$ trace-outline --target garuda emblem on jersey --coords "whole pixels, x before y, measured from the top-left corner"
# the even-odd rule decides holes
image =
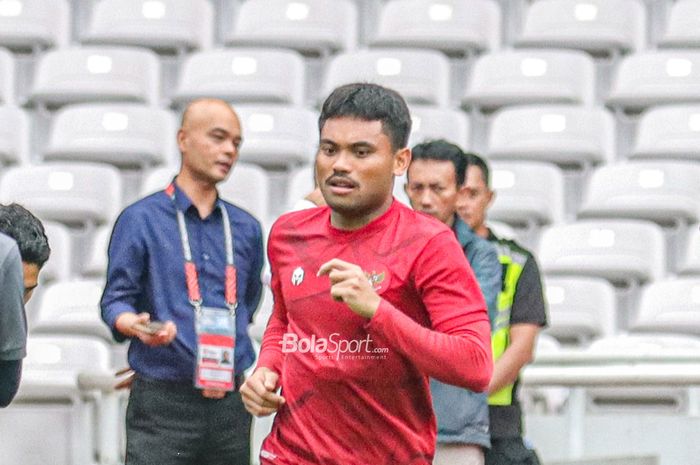
[[[386,276],[386,272],[382,271],[382,272],[373,271],[370,272],[366,271],[364,273],[373,289],[376,292],[382,289],[382,284],[384,281]]]

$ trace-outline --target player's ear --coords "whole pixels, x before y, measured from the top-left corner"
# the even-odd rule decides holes
[[[409,166],[411,161],[411,151],[409,147],[405,147],[400,149],[395,153],[393,163],[393,174],[396,176],[401,176],[405,173]]]

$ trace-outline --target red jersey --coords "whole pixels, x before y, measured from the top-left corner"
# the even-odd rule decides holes
[[[475,277],[452,231],[442,224],[395,201],[386,213],[360,229],[347,231],[332,227],[329,207],[298,211],[282,216],[272,228],[267,249],[271,266],[274,308],[263,339],[258,366],[270,368],[281,375],[282,394],[287,401],[278,412],[271,432],[261,447],[262,465],[426,465],[432,463],[436,437],[436,423],[432,408],[428,377],[479,391],[485,390],[492,374],[490,331],[486,306]],[[321,265],[334,257],[361,266],[382,301],[371,320],[358,316],[346,304],[332,300],[328,276],[315,276]]]

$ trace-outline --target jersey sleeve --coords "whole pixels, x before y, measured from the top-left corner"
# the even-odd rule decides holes
[[[511,324],[524,323],[535,324],[543,327],[547,325],[546,310],[540,274],[538,266],[533,256],[529,255],[526,261],[515,291],[511,313]]]
[[[447,383],[478,391],[485,391],[490,380],[493,368],[490,339],[490,327],[484,299],[475,277],[451,231],[444,231],[432,238],[421,252],[413,265],[413,280],[433,326],[429,329],[412,319],[386,300],[382,300],[376,313],[367,325],[369,331],[378,333],[398,351],[410,360],[426,375]]]
[[[276,239],[275,229],[273,226],[268,242],[268,255],[271,271],[271,289],[273,297],[273,309],[263,336],[257,367],[265,367],[279,374],[282,372],[282,364],[284,356],[281,343],[288,326],[287,312],[282,295],[279,273],[276,268],[276,264],[274,246]]]
[[[23,275],[20,254],[14,243],[12,247],[7,250],[5,255],[0,258],[0,294],[1,298],[0,303],[0,360],[22,360],[26,355],[27,326],[23,300]]]

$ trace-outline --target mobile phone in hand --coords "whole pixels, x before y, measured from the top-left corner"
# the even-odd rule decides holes
[[[147,324],[139,323],[135,323],[132,327],[136,330],[150,335],[154,335],[164,327],[164,323],[157,321],[151,321]]]

